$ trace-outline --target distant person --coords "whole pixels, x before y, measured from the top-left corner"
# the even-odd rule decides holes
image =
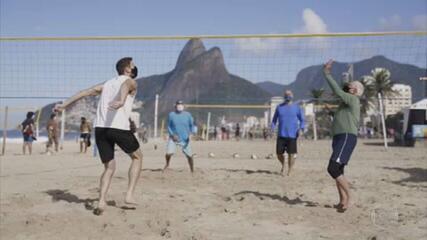
[[[90,145],[90,141],[92,128],[90,124],[85,117],[81,117],[80,132],[80,153],[86,153],[87,151],[87,149]]]
[[[265,126],[263,129],[263,137],[265,141],[267,141],[269,136],[269,133],[267,128]]]
[[[214,135],[214,140],[217,140],[217,134],[218,134],[217,130],[217,126],[215,126],[214,128],[213,137]]]
[[[58,139],[58,134],[59,132],[58,127],[59,125],[57,121],[57,117],[56,114],[52,113],[47,123],[46,128],[48,136],[48,141],[46,147],[46,152],[49,156],[52,152],[52,146],[54,146],[55,152],[58,152],[58,148],[59,144]]]
[[[221,127],[221,140],[226,140],[226,131],[227,133],[226,127],[227,126],[223,125]]]
[[[248,134],[249,138],[249,140],[253,140],[254,136],[254,127],[250,127]]]
[[[241,131],[239,123],[236,124],[235,133],[235,137],[237,141],[239,141],[241,136]]]
[[[165,166],[163,170],[164,171],[169,167],[170,161],[172,157],[176,150],[177,146],[181,147],[182,151],[187,158],[191,173],[194,174],[194,162],[190,145],[190,137],[193,132],[194,134],[194,122],[193,118],[190,113],[184,110],[184,105],[183,101],[177,101],[175,105],[175,111],[169,113],[168,118],[168,127],[169,139],[167,145],[167,149],[165,157],[166,162]]]
[[[32,153],[32,142],[36,139],[34,135],[34,131],[35,129],[34,124],[34,120],[33,118],[35,114],[33,113],[35,112],[28,112],[26,116],[26,118],[21,124],[21,129],[23,136],[23,146],[22,150],[24,155],[26,154],[26,148],[28,148],[28,151],[31,156]]]
[[[332,133],[333,137],[332,146],[333,151],[329,161],[328,169],[328,173],[335,179],[337,188],[339,195],[339,202],[336,206],[338,212],[344,212],[349,208],[350,198],[351,200],[349,183],[344,174],[344,169],[348,162],[357,143],[357,130],[359,125],[360,111],[360,102],[359,97],[363,94],[364,88],[362,84],[358,81],[352,81],[341,89],[331,75],[331,71],[333,60],[329,60],[324,66],[324,74],[326,79],[334,94],[340,98],[341,102],[334,115],[332,126]]]
[[[142,154],[139,143],[135,136],[131,131],[130,123],[129,119],[137,89],[137,83],[134,78],[137,76],[137,68],[130,57],[126,57],[119,60],[116,64],[117,76],[109,80],[104,83],[82,91],[68,99],[62,104],[56,106],[56,110],[62,110],[74,102],[84,97],[94,95],[101,95],[98,104],[96,116],[95,138],[101,160],[104,166],[104,170],[101,176],[100,181],[99,202],[93,213],[100,216],[104,211],[107,205],[106,196],[114,173],[116,168],[115,149],[116,143],[132,160],[128,174],[129,178],[127,190],[124,203],[137,205],[134,195],[135,187],[140,175],[142,164]]]
[[[284,102],[277,106],[272,121],[271,127],[273,132],[278,121],[278,135],[276,145],[276,151],[277,157],[282,166],[281,171],[282,175],[284,171],[285,157],[284,158],[285,151],[288,155],[288,170],[287,175],[289,176],[292,170],[295,163],[295,159],[297,152],[297,140],[300,131],[303,132],[305,125],[305,121],[303,112],[300,106],[293,102],[293,95],[292,91],[288,90],[284,92]]]

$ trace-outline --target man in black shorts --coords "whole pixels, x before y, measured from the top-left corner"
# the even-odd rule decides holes
[[[281,174],[283,174],[284,168],[284,153],[287,152],[288,156],[288,170],[287,175],[289,176],[291,172],[295,162],[295,156],[297,153],[297,139],[300,130],[303,131],[305,123],[304,120],[304,115],[301,109],[298,104],[292,102],[293,94],[291,91],[287,90],[284,94],[284,102],[277,106],[272,121],[272,130],[273,132],[278,121],[278,136],[276,146],[276,151],[277,157],[280,162],[282,166],[281,170]]]
[[[62,104],[55,107],[59,110],[64,109],[72,103],[85,96],[101,94],[98,105],[96,117],[96,121],[95,136],[101,160],[104,165],[104,171],[101,176],[100,183],[100,193],[98,205],[93,214],[99,215],[103,212],[106,206],[106,194],[116,167],[116,162],[114,158],[114,149],[116,144],[126,153],[131,157],[132,161],[129,170],[129,178],[128,187],[125,199],[125,203],[130,204],[136,204],[134,197],[134,192],[136,183],[139,178],[142,165],[142,153],[138,141],[130,129],[130,124],[129,117],[132,109],[132,105],[136,94],[137,84],[134,79],[137,74],[137,69],[130,57],[126,57],[119,60],[116,65],[116,69],[119,75],[104,83],[83,91],[79,93],[67,100]]]

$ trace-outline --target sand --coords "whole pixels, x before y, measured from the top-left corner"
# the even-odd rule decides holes
[[[195,177],[191,177],[185,158],[180,152],[172,160],[170,170],[163,174],[160,170],[164,164],[164,142],[157,143],[159,147],[155,151],[153,142],[143,145],[144,156],[143,169],[136,191],[139,206],[134,210],[125,205],[123,200],[127,185],[127,171],[130,160],[123,152],[117,150],[118,168],[111,186],[108,199],[110,205],[102,216],[92,215],[93,204],[98,196],[99,177],[103,168],[98,158],[94,158],[91,153],[79,154],[76,142],[65,142],[64,151],[50,157],[42,154],[43,144],[35,144],[32,157],[19,155],[21,146],[17,144],[8,145],[7,154],[0,159],[0,239],[186,239],[190,240],[217,239],[427,239],[427,149],[424,145],[413,148],[391,147],[386,151],[380,146],[378,140],[360,140],[345,174],[350,180],[353,193],[352,207],[346,213],[338,213],[332,207],[338,199],[334,183],[325,170],[331,150],[329,140],[300,142],[295,171],[291,177],[278,175],[280,168],[277,159],[264,159],[274,148],[274,142],[255,141],[193,142],[193,151],[197,153]],[[208,158],[209,151],[215,153],[215,158]],[[239,153],[240,158],[232,158],[232,153]],[[259,159],[250,159],[251,154],[256,154]]]

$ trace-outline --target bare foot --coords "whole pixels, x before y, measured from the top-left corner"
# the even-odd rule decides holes
[[[342,213],[344,213],[350,206],[349,202],[347,200],[347,202],[342,204],[338,207],[337,208],[337,212]]]
[[[105,209],[105,207],[107,203],[104,201],[100,201],[99,200],[98,205],[93,211],[93,214],[98,216],[102,215]]]
[[[341,213],[345,213],[343,212],[347,211],[348,207],[340,206],[342,207],[337,208],[337,212]]]
[[[333,207],[335,208],[341,208],[343,205],[341,202],[337,204],[334,204]]]
[[[125,203],[127,204],[134,205],[138,205],[138,202],[132,197],[127,196],[125,199]]]

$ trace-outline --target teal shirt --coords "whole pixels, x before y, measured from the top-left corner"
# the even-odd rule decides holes
[[[360,101],[358,97],[343,91],[333,78],[329,72],[324,71],[324,74],[327,81],[332,90],[332,92],[342,100],[337,110],[334,115],[332,130],[332,136],[339,134],[345,133],[349,133],[357,135],[360,117]]]
[[[170,112],[168,118],[168,132],[170,136],[174,135],[178,136],[180,141],[184,141],[185,142],[189,140],[189,135],[193,132],[194,122],[192,117],[190,113],[185,111],[179,113],[175,112]]]

